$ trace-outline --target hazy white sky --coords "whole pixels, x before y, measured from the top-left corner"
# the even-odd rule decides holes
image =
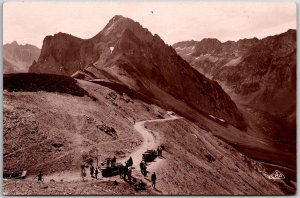
[[[68,33],[81,38],[89,38],[100,32],[112,17],[117,14],[125,16],[137,21],[144,27],[149,29],[153,34],[156,33],[167,43],[171,45],[176,42],[186,40],[200,40],[203,38],[217,38],[221,41],[234,40],[256,37],[260,38],[284,32],[291,28],[296,29],[296,3],[268,2],[263,3],[225,2],[183,2],[177,1],[175,2],[79,2],[74,3],[64,2],[9,2],[4,4],[3,9],[3,42],[7,43],[15,40],[21,44],[31,43],[41,48],[43,40],[46,35],[52,35],[58,32]]]

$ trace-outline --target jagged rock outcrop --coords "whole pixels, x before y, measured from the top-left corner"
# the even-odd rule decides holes
[[[29,44],[23,45],[19,45],[15,40],[14,42],[7,44],[6,43],[3,47],[3,73],[10,73],[27,72],[30,66],[33,62],[33,61],[37,60],[40,54],[40,49],[35,46]]]
[[[242,116],[235,104],[216,81],[209,80],[190,66],[186,61],[181,58],[171,46],[166,45],[162,39],[157,35],[153,35],[147,29],[142,27],[139,23],[127,18],[120,16],[115,16],[109,22],[104,29],[91,39],[84,40],[66,34],[60,33],[53,36],[47,36],[44,40],[42,51],[37,63],[32,65],[30,69],[31,72],[71,75],[79,70],[91,74],[97,78],[106,78],[128,86],[133,89],[176,109],[176,104],[171,104],[168,97],[173,97],[180,101],[184,102],[198,111],[202,113],[214,115],[225,120],[235,126],[241,128],[245,127],[244,121]],[[183,109],[177,109],[179,112]]]
[[[219,42],[214,39],[204,39],[199,42],[191,41],[177,43],[173,45],[179,55],[189,62],[196,69],[208,77],[219,82],[225,88],[228,94],[237,95],[237,101],[265,111],[277,116],[283,116],[295,115],[296,105],[296,30],[288,30],[287,32],[274,36],[270,36],[260,40],[256,38],[250,39],[243,39],[236,42],[228,41],[223,43]]]

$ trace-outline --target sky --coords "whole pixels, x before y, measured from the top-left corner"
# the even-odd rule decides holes
[[[116,2],[111,1],[103,2],[71,2],[6,2],[3,6],[3,43],[10,43],[15,40],[20,44],[32,44],[41,48],[44,37],[60,32],[71,34],[80,38],[87,39],[92,37],[102,30],[111,18],[115,15],[122,15],[137,21],[144,27],[148,29],[152,34],[156,33],[169,45],[186,40],[200,40],[204,38],[216,38],[223,42],[230,40],[236,41],[245,38],[251,38],[255,37],[260,38],[285,32],[289,29],[296,29],[296,3],[290,2],[266,2],[262,3],[254,2],[190,2],[177,1],[171,2]]]

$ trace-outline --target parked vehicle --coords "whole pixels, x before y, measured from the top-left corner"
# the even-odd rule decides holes
[[[148,150],[141,155],[143,155],[142,159],[146,162],[150,162],[154,160],[157,156],[157,151],[155,150]]]
[[[119,163],[118,162],[116,166],[112,166],[106,167],[101,168],[101,172],[103,177],[109,177],[113,176],[120,175],[121,170],[125,167],[121,164]]]
[[[20,171],[12,172],[4,171],[3,174],[3,178],[8,179],[25,179],[26,177],[27,171]]]

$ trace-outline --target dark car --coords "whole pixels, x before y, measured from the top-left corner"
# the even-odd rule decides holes
[[[157,156],[157,151],[155,150],[148,150],[142,154],[143,156],[143,160],[146,162],[150,162],[154,160]]]
[[[10,172],[4,171],[3,174],[3,178],[8,179],[25,179],[27,174],[27,171],[22,171]]]
[[[120,175],[120,174],[124,168],[124,166],[123,165],[118,163],[116,166],[112,166],[106,167],[101,168],[101,172],[103,177],[109,177],[113,176]]]

